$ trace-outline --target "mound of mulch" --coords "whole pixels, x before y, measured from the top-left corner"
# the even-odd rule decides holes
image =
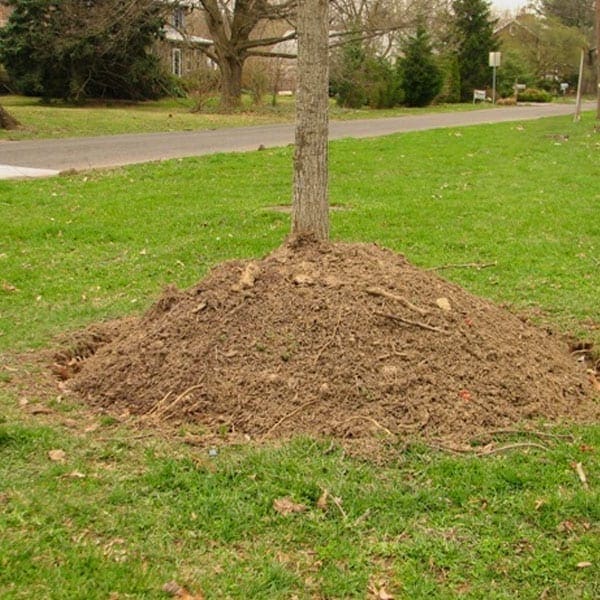
[[[320,243],[299,239],[290,241],[261,261],[233,261],[218,266],[199,284],[185,292],[171,287],[140,319],[126,321],[122,328],[97,335],[93,350],[88,346],[81,357],[63,354],[61,360],[70,379],[66,386],[95,406],[120,413],[124,411],[162,421],[199,423],[211,431],[224,431],[264,438],[303,433],[355,438],[413,433],[467,440],[480,433],[529,421],[591,420],[600,416],[590,373],[569,354],[567,342],[548,331],[538,329],[517,316],[433,274],[413,267],[400,255],[373,245]]]

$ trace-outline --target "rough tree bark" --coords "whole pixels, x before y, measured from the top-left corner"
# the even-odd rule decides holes
[[[298,76],[296,129],[292,221],[292,232],[296,234],[308,234],[320,239],[327,239],[329,234],[328,185],[328,0],[300,0],[298,10]]]
[[[596,64],[597,102],[597,111],[596,116],[597,120],[600,120],[600,0],[596,0],[595,9],[595,25],[596,47]]]
[[[18,121],[5,109],[0,104],[0,129],[4,129],[9,130],[16,129],[20,125]]]

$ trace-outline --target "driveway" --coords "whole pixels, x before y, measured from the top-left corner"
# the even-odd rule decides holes
[[[224,152],[239,152],[256,150],[261,146],[265,148],[283,146],[294,142],[294,125],[287,124],[225,129],[208,131],[118,135],[80,138],[54,139],[0,142],[0,178],[15,178],[49,176],[71,169],[79,170],[118,166],[130,164]],[[396,133],[438,128],[459,127],[479,124],[518,121],[573,114],[575,105],[561,104],[538,105],[511,107],[501,107],[464,112],[435,113],[388,118],[347,121],[331,121],[330,126],[330,139],[375,137]],[[589,103],[584,109],[592,109],[596,105]]]

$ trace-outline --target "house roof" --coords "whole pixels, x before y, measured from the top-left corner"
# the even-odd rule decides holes
[[[213,40],[199,36],[193,35],[183,34],[168,24],[166,24],[164,28],[165,35],[165,39],[169,41],[200,45],[213,45]]]

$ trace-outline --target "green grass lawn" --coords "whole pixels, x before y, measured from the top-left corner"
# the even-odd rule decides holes
[[[597,598],[600,594],[600,425],[564,426],[548,430],[544,447],[481,458],[445,455],[419,444],[397,451],[395,460],[376,467],[370,461],[349,456],[333,443],[303,438],[277,446],[220,447],[217,457],[183,442],[188,426],[169,438],[90,413],[58,395],[47,406],[51,415],[33,415],[36,395],[20,387],[15,352],[51,345],[54,336],[101,319],[142,311],[170,281],[182,287],[195,283],[213,265],[228,258],[262,256],[280,243],[289,229],[289,216],[268,207],[290,203],[291,150],[286,148],[245,154],[218,155],[38,180],[0,183],[0,598],[167,598],[162,586],[173,579],[192,593],[210,598],[384,598],[526,598]],[[345,140],[331,143],[331,201],[348,209],[331,214],[334,239],[373,241],[405,253],[411,261],[426,268],[473,263],[492,264],[485,268],[447,268],[442,274],[472,291],[532,314],[557,329],[600,343],[600,190],[600,138],[588,113],[578,125],[566,118],[405,134],[370,140]],[[283,516],[273,509],[273,501],[284,496],[306,506],[305,512]],[[316,503],[326,488],[337,500],[320,509]],[[586,490],[574,470],[580,462],[590,483]],[[49,460],[49,450],[64,450],[63,460]]]
[[[16,96],[5,96],[0,98],[2,105],[22,123],[21,129],[10,131],[0,130],[0,140],[14,140],[38,138],[54,138],[105,135],[127,133],[142,133],[199,130],[294,122],[295,108],[293,98],[280,97],[275,107],[267,100],[257,107],[245,96],[242,108],[231,114],[220,114],[211,103],[201,112],[193,112],[194,100],[186,98],[133,103],[117,102],[74,106],[59,102],[44,104],[39,99]],[[476,110],[490,107],[484,104],[464,104],[442,105],[418,109],[412,108],[401,108],[386,110],[356,109],[345,109],[337,107],[331,100],[330,109],[331,118],[344,120],[366,118],[377,118],[421,113]]]

